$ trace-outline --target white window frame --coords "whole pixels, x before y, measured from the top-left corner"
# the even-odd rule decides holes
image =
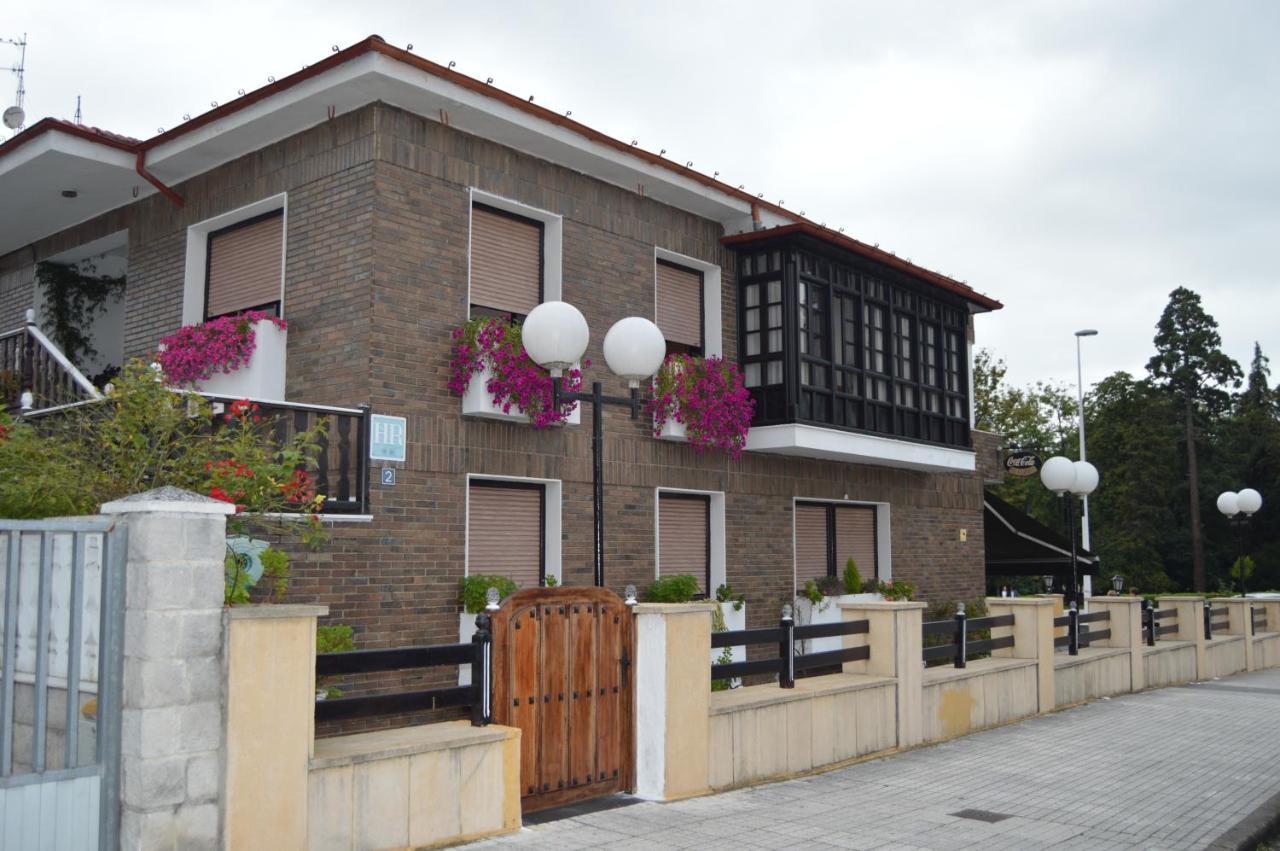
[[[879,579],[886,582],[892,581],[891,511],[889,503],[883,502],[815,497],[799,496],[792,498],[792,569],[793,591],[800,591],[797,580],[795,524],[796,508],[798,503],[813,503],[873,507],[876,511],[876,548],[877,574]]]
[[[707,590],[710,598],[714,600],[716,589],[727,582],[726,563],[725,516],[725,495],[724,491],[690,489],[667,487],[656,487],[654,493],[654,579],[661,577],[660,555],[660,498],[663,493],[688,494],[710,497],[709,539],[710,545],[710,582]]]
[[[721,310],[721,267],[717,265],[660,247],[655,245],[652,281],[653,293],[653,315],[656,322],[657,315],[657,268],[659,260],[701,272],[703,280],[703,357],[723,357]]]
[[[561,545],[562,513],[562,480],[555,479],[468,473],[465,478],[464,521],[464,576],[470,576],[469,556],[470,552],[470,506],[471,484],[475,480],[531,483],[542,485],[544,493],[544,522],[543,535],[544,557],[544,577],[553,577],[558,584],[562,584]]]
[[[542,302],[562,300],[563,268],[563,216],[471,187],[469,191],[467,259],[467,316],[470,317],[471,301],[471,254],[472,212],[477,204],[501,210],[528,219],[543,223],[542,264]]]
[[[285,272],[287,260],[287,232],[288,226],[287,193],[279,193],[187,227],[187,235],[183,298],[182,321],[184,325],[199,324],[205,320],[206,287],[208,256],[208,240],[209,234],[257,216],[282,210],[282,236],[280,282],[280,317],[285,317]]]

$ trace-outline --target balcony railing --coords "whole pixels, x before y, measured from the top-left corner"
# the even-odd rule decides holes
[[[59,350],[39,329],[34,320],[34,310],[27,310],[24,326],[0,335],[0,394],[4,408],[12,412],[50,409],[101,398],[97,389]]]

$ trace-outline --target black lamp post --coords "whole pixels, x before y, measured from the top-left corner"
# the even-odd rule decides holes
[[[1246,488],[1238,492],[1223,492],[1217,499],[1217,507],[1222,514],[1227,517],[1233,529],[1236,547],[1236,565],[1241,573],[1239,577],[1241,596],[1247,596],[1247,584],[1246,567],[1244,563],[1244,553],[1243,538],[1249,519],[1261,508],[1262,498],[1259,492],[1251,488]]]
[[[1074,599],[1078,607],[1083,607],[1084,601],[1080,586],[1077,547],[1074,528],[1074,502],[1067,494],[1085,498],[1097,488],[1099,478],[1097,469],[1087,461],[1072,461],[1062,456],[1056,456],[1045,461],[1040,471],[1041,482],[1064,500],[1070,544],[1071,571],[1072,583],[1068,599]]]
[[[585,319],[577,309],[565,302],[555,301],[542,303],[532,310],[524,322],[521,331],[523,345],[530,358],[551,372],[553,407],[568,401],[592,403],[593,499],[593,572],[595,586],[604,586],[603,453],[603,409],[609,405],[628,408],[632,419],[638,418],[640,412],[639,383],[655,374],[665,358],[666,341],[655,323],[641,317],[628,317],[614,324],[607,333],[603,343],[605,360],[612,371],[628,381],[630,388],[630,397],[605,396],[600,380],[592,382],[590,393],[564,391],[562,384],[562,371],[581,361],[589,340],[589,329]]]

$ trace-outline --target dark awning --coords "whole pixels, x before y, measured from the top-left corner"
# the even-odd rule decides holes
[[[986,573],[990,576],[1015,576],[1068,575],[1071,569],[1070,542],[1060,534],[987,491],[984,495],[984,530]],[[1098,568],[1098,557],[1090,552],[1077,547],[1077,561],[1080,574],[1096,575]]]

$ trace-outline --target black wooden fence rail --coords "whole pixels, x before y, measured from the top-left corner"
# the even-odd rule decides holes
[[[1178,609],[1157,609],[1154,603],[1144,600],[1142,606],[1142,639],[1149,646],[1154,646],[1159,637],[1176,633],[1180,630],[1177,621]],[[1162,620],[1172,620],[1174,623],[1160,624]]]
[[[1054,649],[1066,647],[1069,655],[1077,655],[1080,647],[1089,647],[1092,642],[1109,639],[1112,634],[1109,624],[1111,614],[1106,610],[1084,613],[1080,613],[1073,602],[1067,613],[1054,619],[1053,624],[1055,628],[1066,627],[1068,634],[1054,637]],[[1108,624],[1103,630],[1091,628],[1090,624]]]
[[[968,633],[982,630],[1014,625],[1016,617],[1012,614],[974,618],[968,618],[961,603],[954,618],[949,620],[926,622],[922,624],[922,636],[939,635],[952,635],[952,642],[923,648],[922,654],[924,662],[952,659],[955,668],[965,668],[969,657],[999,649],[1013,647],[1016,640],[1012,635],[978,640],[969,640]]]
[[[1212,632],[1222,630],[1226,630],[1230,628],[1229,615],[1229,609],[1225,606],[1214,606],[1209,603],[1205,603],[1208,610],[1209,627],[1206,631],[1206,639],[1212,638]]]
[[[442,666],[471,665],[471,685],[451,686],[374,695],[317,700],[315,707],[315,721],[330,721],[456,707],[470,707],[472,726],[485,726],[491,721],[491,677],[492,646],[489,616],[483,613],[477,616],[477,628],[470,643],[418,646],[318,654],[316,660],[316,675],[322,677]]]
[[[1268,631],[1268,617],[1266,608],[1262,607],[1250,606],[1252,631],[1254,634]]]
[[[836,665],[870,658],[870,646],[861,646],[808,654],[795,654],[795,641],[869,633],[869,620],[854,620],[825,624],[796,626],[787,606],[778,627],[712,632],[710,645],[714,648],[768,644],[778,647],[778,656],[738,662],[714,663],[711,667],[712,680],[733,678],[759,674],[777,674],[781,688],[793,688],[797,672]]]

